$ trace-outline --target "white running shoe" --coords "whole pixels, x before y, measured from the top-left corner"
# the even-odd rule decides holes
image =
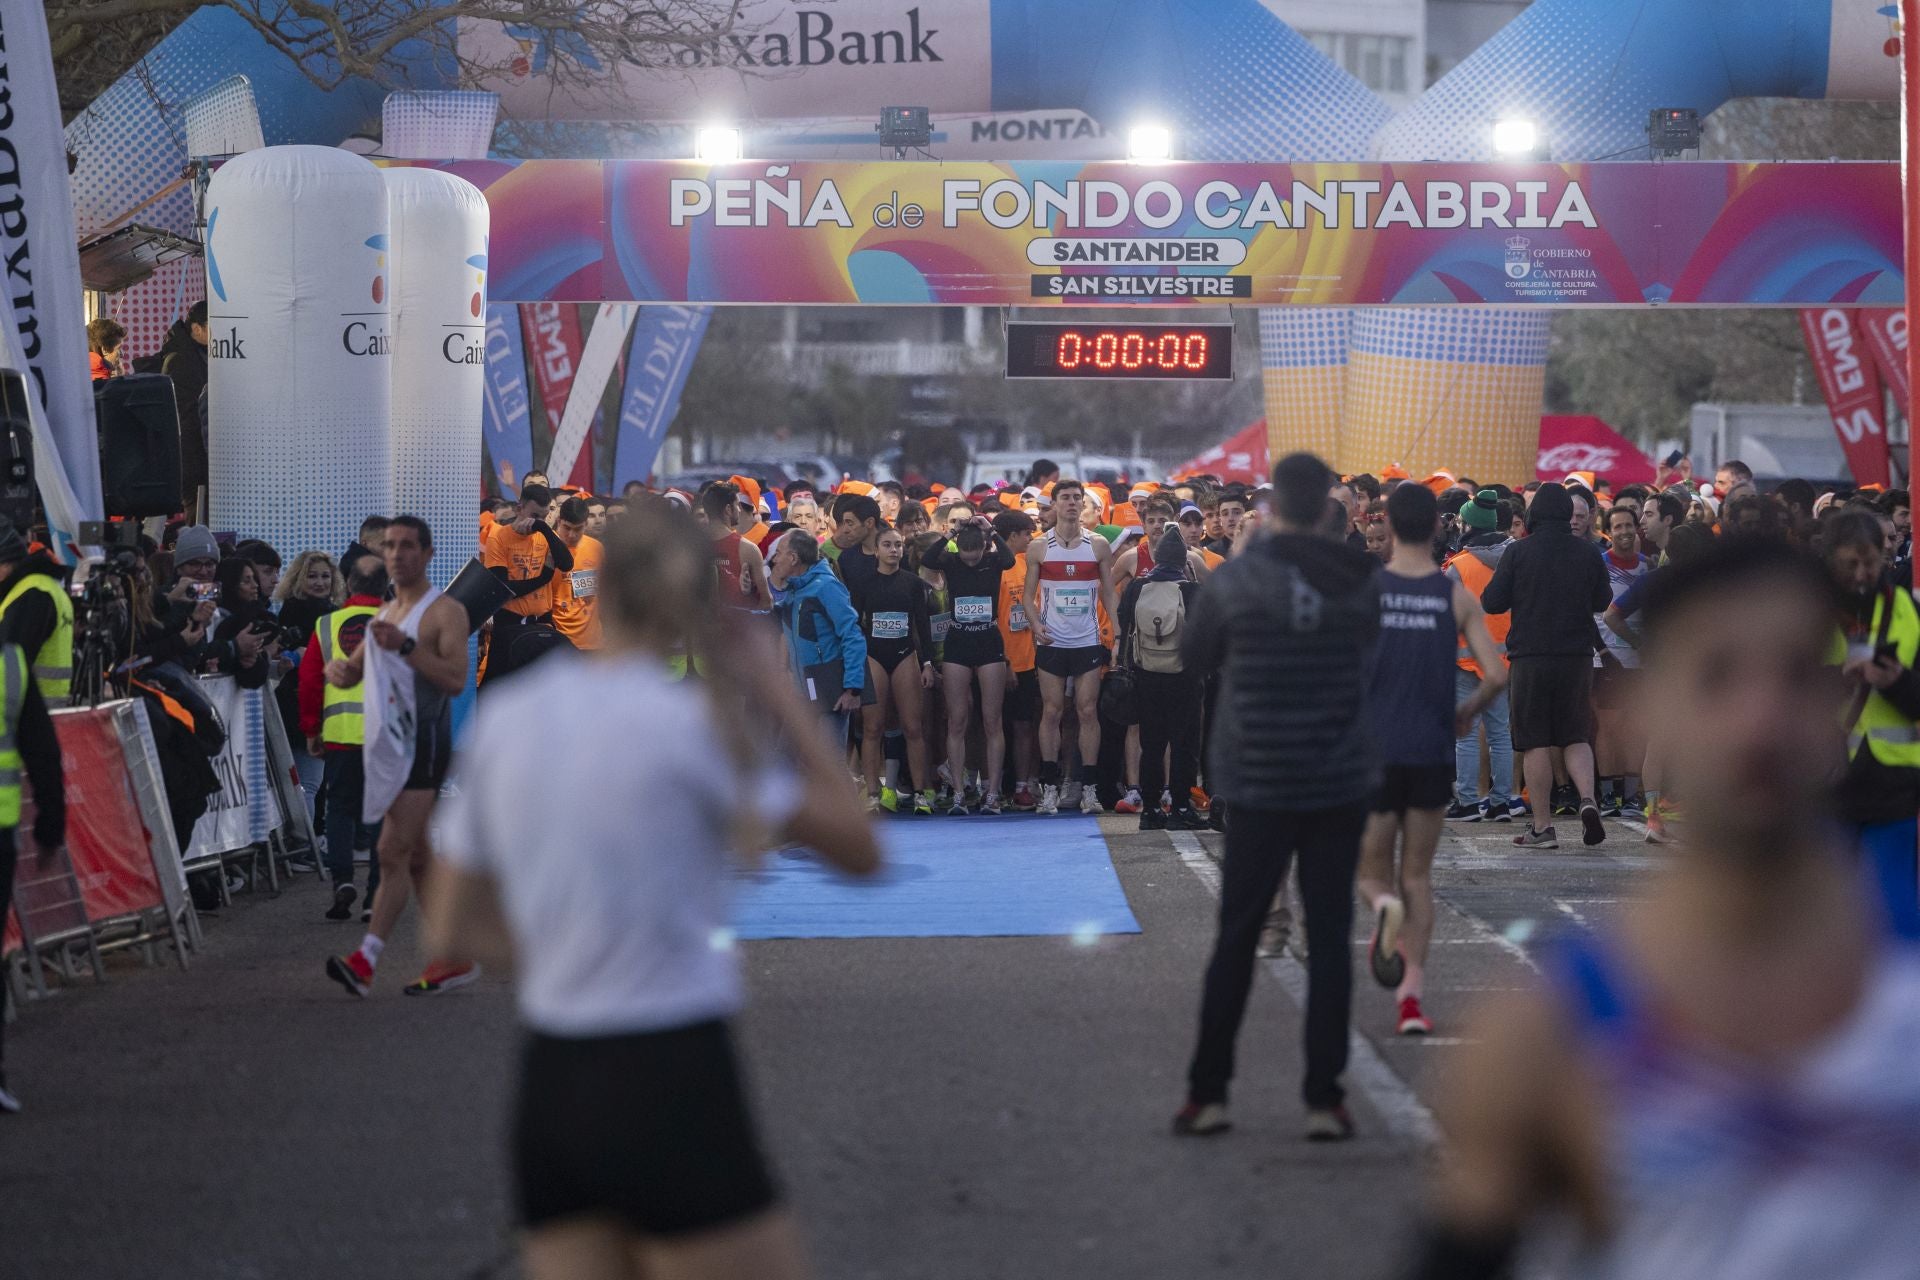
[[[1041,796],[1037,810],[1039,814],[1049,816],[1055,815],[1059,812],[1060,798],[1060,788],[1053,784],[1044,784],[1041,790]]]
[[[1097,788],[1090,786],[1083,786],[1081,793],[1079,808],[1084,815],[1097,816],[1103,812],[1097,793]]]
[[[1080,803],[1080,799],[1083,788],[1083,784],[1076,780],[1068,780],[1059,785],[1060,804],[1070,809],[1077,807]]]

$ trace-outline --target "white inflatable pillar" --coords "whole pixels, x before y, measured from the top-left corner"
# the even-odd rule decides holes
[[[339,555],[368,514],[390,514],[392,479],[389,421],[389,233],[387,191],[378,169],[364,158],[326,146],[279,146],[243,153],[217,170],[206,193],[206,261],[210,341],[209,396],[211,519],[214,529],[267,540],[287,559],[313,547]]]
[[[483,194],[471,184],[444,171],[392,166],[382,171],[388,193],[393,267],[391,389],[393,512],[419,515],[433,528],[437,552],[430,569],[431,581],[443,588],[474,551],[480,486],[482,418],[485,383],[486,276],[489,211]]]

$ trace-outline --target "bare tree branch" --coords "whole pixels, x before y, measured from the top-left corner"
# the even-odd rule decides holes
[[[669,70],[676,50],[720,45],[742,32],[739,0],[513,0],[211,0],[243,19],[315,86],[329,90],[356,78],[398,88],[408,83],[408,70],[425,59],[459,83],[480,83],[508,75],[522,44],[537,45],[543,58],[542,74],[557,87],[609,87],[613,70],[626,63]],[[47,0],[47,13],[65,117],[71,118],[203,4],[201,0]],[[479,22],[511,27],[514,37],[499,57],[482,56],[460,37]]]

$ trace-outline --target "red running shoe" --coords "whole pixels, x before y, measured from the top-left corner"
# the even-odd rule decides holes
[[[1023,783],[1013,793],[1011,807],[1018,812],[1033,812],[1037,806],[1037,801],[1028,786]]]
[[[1398,1034],[1403,1035],[1426,1035],[1431,1033],[1433,1028],[1429,1019],[1423,1013],[1419,999],[1413,996],[1406,996],[1399,1001]]]
[[[476,981],[481,975],[481,968],[477,963],[447,964],[437,962],[432,964],[415,980],[402,989],[404,995],[415,996],[435,994],[453,990]]]
[[[342,986],[352,995],[363,998],[369,993],[374,974],[373,968],[357,948],[353,953],[344,958],[330,955],[326,962],[326,974]]]
[[[1138,790],[1129,788],[1115,805],[1115,812],[1121,814],[1138,814],[1142,812],[1143,806],[1141,796]]]

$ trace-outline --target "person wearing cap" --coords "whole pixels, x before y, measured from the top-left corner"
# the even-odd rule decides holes
[[[571,552],[543,517],[553,497],[545,486],[530,484],[522,488],[511,524],[497,523],[490,532],[481,557],[483,565],[508,586],[512,598],[493,616],[484,684],[500,679],[517,669],[514,641],[534,626],[552,626],[553,583],[556,573],[569,573],[575,567]]]
[[[1180,508],[1177,521],[1184,540],[1190,549],[1199,555],[1206,569],[1210,572],[1217,569],[1226,562],[1226,557],[1206,547],[1206,517],[1201,508],[1192,503],[1186,503]]]
[[[1505,823],[1525,814],[1525,807],[1513,794],[1513,756],[1507,692],[1504,688],[1475,715],[1456,739],[1454,802],[1445,815],[1448,819]],[[1465,535],[1461,549],[1445,563],[1447,576],[1480,601],[1500,561],[1513,542],[1502,524],[1498,494],[1492,489],[1485,489],[1461,508],[1460,517]],[[1485,674],[1462,636],[1458,646],[1455,677],[1457,702],[1464,704],[1477,695]],[[1485,617],[1488,631],[1500,655],[1503,676],[1507,667],[1506,642],[1512,618],[1501,615]],[[1489,784],[1484,795],[1479,790],[1481,732],[1485,734]]]
[[[1595,794],[1594,721],[1591,697],[1594,649],[1598,639],[1593,618],[1612,604],[1612,590],[1601,551],[1592,543],[1573,536],[1574,499],[1561,484],[1541,485],[1528,512],[1529,536],[1507,549],[1481,597],[1488,615],[1512,614],[1508,640],[1511,677],[1511,720],[1514,750],[1520,753],[1534,820],[1514,844],[1529,848],[1558,848],[1551,817],[1554,747],[1563,749],[1565,766],[1576,791],[1585,844],[1604,842],[1605,832]]]
[[[49,708],[64,706],[68,700],[73,666],[74,608],[67,586],[67,571],[44,552],[31,552],[19,530],[4,516],[0,516],[0,594],[0,645],[16,645],[27,658],[34,681]]]

